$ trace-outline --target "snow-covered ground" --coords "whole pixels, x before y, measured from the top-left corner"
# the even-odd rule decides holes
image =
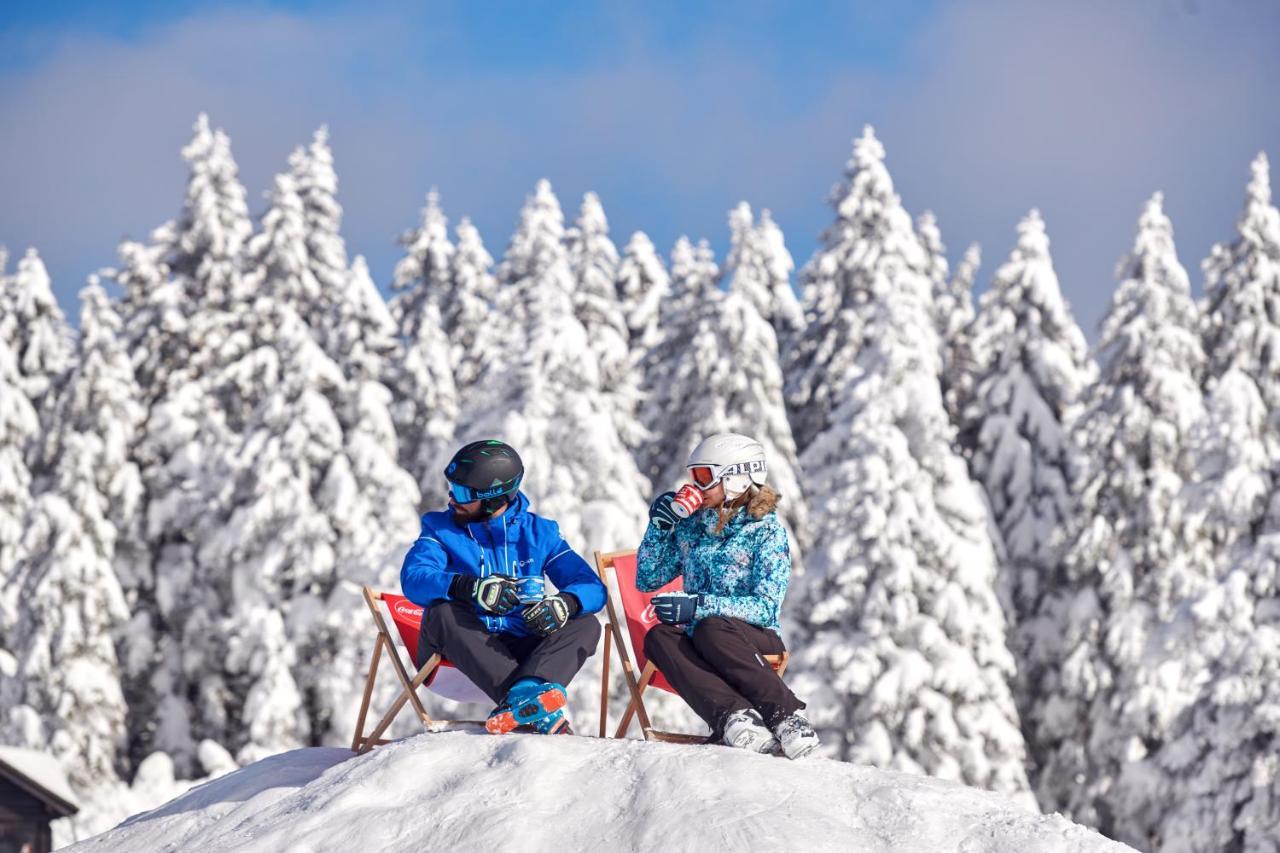
[[[79,853],[150,850],[251,851],[447,850],[461,853],[494,849],[684,851],[748,850],[1033,853],[1037,851],[1118,851],[1129,850],[1061,817],[1032,814],[1003,796],[947,782],[821,759],[794,762],[717,747],[675,745],[576,737],[489,736],[477,729],[418,735],[357,757],[343,748],[305,748],[273,756],[200,786],[157,809],[136,816],[112,830],[65,849]]]

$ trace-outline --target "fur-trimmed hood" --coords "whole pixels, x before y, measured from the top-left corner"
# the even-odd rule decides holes
[[[782,497],[768,484],[759,487],[747,505],[747,511],[750,516],[758,521],[767,515],[775,510]]]

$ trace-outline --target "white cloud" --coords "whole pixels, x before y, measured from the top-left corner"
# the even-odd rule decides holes
[[[493,251],[502,250],[524,196],[538,176],[550,176],[570,212],[585,189],[599,190],[618,236],[643,227],[663,246],[683,231],[725,242],[724,212],[741,197],[774,210],[798,259],[806,257],[830,215],[822,203],[863,123],[875,122],[889,150],[890,167],[911,210],[934,208],[954,254],[973,238],[983,241],[989,270],[1012,245],[1014,223],[1033,205],[1045,211],[1065,290],[1090,330],[1111,291],[1110,269],[1128,245],[1142,200],[1155,189],[1165,189],[1185,262],[1193,269],[1213,239],[1227,237],[1239,206],[1250,156],[1261,147],[1280,155],[1280,117],[1272,103],[1280,56],[1266,39],[1280,21],[1276,6],[1244,3],[1192,12],[1165,3],[1016,3],[985,0],[947,6],[929,19],[895,69],[877,71],[853,57],[766,56],[714,28],[698,34],[679,57],[653,43],[659,32],[618,16],[618,53],[571,70],[551,63],[534,71],[511,67],[438,69],[420,58],[463,35],[448,18],[428,23],[425,40],[391,16],[345,12],[310,18],[248,11],[195,16],[124,43],[77,37],[62,38],[39,67],[0,78],[0,239],[16,248],[33,241],[47,255],[61,295],[68,298],[95,264],[110,262],[121,235],[138,236],[178,211],[185,176],[178,153],[199,110],[227,129],[256,210],[271,173],[320,122],[331,126],[352,250],[369,254],[375,275],[385,281],[396,256],[394,237],[412,223],[427,187],[439,184],[450,214],[472,214]]]

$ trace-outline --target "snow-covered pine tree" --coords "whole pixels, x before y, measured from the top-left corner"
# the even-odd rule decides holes
[[[751,300],[758,313],[773,327],[780,352],[784,352],[804,327],[803,311],[792,288],[790,278],[795,264],[788,250],[781,230],[772,219],[768,210],[762,210],[759,225],[755,224],[750,206],[743,200],[730,212],[731,250],[726,262],[726,270],[735,270],[735,281],[731,288],[736,288]]]
[[[440,207],[437,191],[428,192],[420,227],[402,237],[407,253],[396,266],[392,288],[397,291],[390,308],[404,350],[403,360],[395,368],[392,383],[396,391],[395,418],[400,440],[400,462],[415,478],[425,507],[443,506],[445,492],[442,472],[452,451],[453,438],[458,416],[458,393],[453,374],[455,360],[467,357],[463,348],[454,346],[443,324],[442,310],[452,310],[455,300],[453,271],[454,249],[448,238],[447,221]],[[475,277],[468,280],[470,286],[478,283]]]
[[[659,322],[662,307],[670,289],[670,279],[666,269],[652,242],[644,232],[638,231],[631,235],[618,266],[616,289],[627,322],[632,361],[636,363],[642,362],[649,349],[657,345],[661,337]]]
[[[212,586],[216,581],[197,562],[196,544],[210,540],[228,502],[231,476],[223,466],[233,455],[237,437],[227,428],[223,401],[210,395],[211,378],[241,355],[247,336],[235,334],[241,321],[232,310],[243,305],[243,250],[253,229],[228,138],[202,115],[196,121],[194,138],[181,152],[190,172],[182,214],[153,233],[150,246],[127,242],[121,246],[122,268],[111,274],[126,290],[122,310],[132,363],[149,414],[135,452],[145,488],[145,545],[149,560],[122,579],[133,610],[122,648],[128,706],[130,767],[154,750],[169,752],[181,777],[191,778],[195,774],[199,741],[205,736],[194,718],[195,708],[222,708],[225,687],[213,670],[209,640],[222,610]]]
[[[644,524],[648,487],[619,438],[602,392],[602,374],[582,323],[577,319],[572,302],[573,276],[564,242],[563,214],[549,182],[541,179],[525,203],[518,226],[500,266],[499,314],[510,318],[512,339],[506,349],[508,361],[492,364],[469,402],[458,439],[501,438],[518,449],[528,470],[524,486],[538,512],[557,520],[568,542],[585,550],[616,548],[618,542],[637,541]]]
[[[246,759],[307,740],[331,742],[333,722],[354,707],[358,665],[346,665],[361,656],[358,589],[365,584],[384,586],[394,575],[395,560],[415,534],[418,494],[410,478],[396,463],[396,436],[389,412],[390,392],[373,378],[348,381],[292,306],[295,295],[304,292],[297,279],[310,276],[304,208],[291,175],[281,175],[261,233],[250,242],[248,290],[258,295],[245,323],[254,348],[218,378],[215,388],[244,443],[234,455],[235,492],[223,533],[201,549],[201,559],[229,583],[222,634],[229,639],[226,656],[227,721],[237,721],[220,740]],[[236,638],[261,635],[269,642],[240,647]],[[371,300],[367,273],[358,300]]]
[[[501,357],[501,339],[493,333],[495,327],[491,310],[495,298],[497,284],[492,272],[494,261],[485,247],[478,231],[468,217],[462,217],[455,230],[457,240],[452,263],[452,289],[450,298],[443,308],[442,325],[450,345],[455,374],[455,383],[461,395],[470,390],[488,362]]]
[[[26,462],[26,449],[39,436],[39,423],[35,410],[22,387],[16,357],[4,339],[0,336],[0,674],[11,673],[17,665],[8,650],[14,647],[8,633],[16,623],[18,586],[11,582],[22,551],[22,543],[27,517],[32,501],[31,474]]]
[[[764,445],[769,466],[768,480],[784,498],[779,511],[792,533],[793,545],[801,547],[805,533],[805,503],[798,475],[799,465],[784,400],[777,327],[793,335],[798,307],[787,276],[777,276],[783,270],[770,229],[753,223],[749,206],[743,201],[729,213],[732,251],[724,269],[729,282],[727,296],[718,301],[718,311],[704,313],[696,336],[716,340],[720,351],[710,364],[702,397],[702,412],[711,409],[690,438],[695,441],[713,432],[735,432],[753,436]],[[789,271],[791,258],[787,255],[785,268]]]
[[[975,315],[973,295],[974,282],[981,263],[981,249],[975,242],[969,246],[946,287],[941,293],[934,292],[936,325],[942,340],[943,373],[942,382],[945,403],[952,422],[958,429],[962,421],[962,413],[970,402],[973,390],[973,347],[970,328]]]
[[[114,563],[118,574],[132,575],[135,567],[146,562],[141,510],[144,494],[141,476],[132,452],[145,421],[145,410],[125,345],[125,334],[121,319],[96,274],[80,294],[81,305],[80,324],[75,360],[53,408],[53,428],[43,446],[47,466],[53,469],[67,452],[60,443],[76,433],[86,436],[94,459],[93,482],[105,502],[104,516],[115,530]]]
[[[1206,298],[1203,313],[1204,350],[1209,361],[1206,382],[1209,387],[1233,365],[1255,380],[1274,420],[1271,428],[1280,434],[1280,258],[1280,213],[1272,202],[1269,163],[1265,154],[1260,153],[1251,164],[1251,179],[1247,187],[1245,208],[1237,224],[1237,237],[1233,242],[1216,244],[1204,265]],[[1273,458],[1280,458],[1280,447],[1272,447]]]
[[[1177,259],[1171,226],[1157,193],[1143,210],[1133,250],[1117,268],[1120,283],[1103,323],[1096,351],[1102,373],[1089,388],[1071,434],[1083,464],[1074,486],[1076,519],[1065,544],[1053,582],[1036,603],[1040,609],[1022,636],[1029,682],[1023,683],[1028,736],[1037,765],[1036,786],[1042,807],[1066,811],[1129,843],[1145,846],[1150,836],[1149,811],[1159,785],[1139,763],[1168,736],[1171,724],[1195,694],[1203,669],[1188,665],[1199,653],[1196,628],[1188,617],[1187,602],[1201,591],[1209,576],[1195,569],[1182,536],[1178,497],[1192,473],[1184,449],[1203,410],[1199,384],[1205,363],[1198,335],[1199,320],[1186,273]]]
[[[306,658],[300,662],[300,679],[318,699],[318,712],[312,724],[313,742],[344,742],[354,726],[358,705],[357,690],[368,644],[362,586],[395,589],[404,548],[418,534],[418,508],[438,508],[444,501],[442,472],[449,452],[457,413],[452,378],[447,371],[418,367],[423,360],[446,364],[446,356],[434,317],[426,317],[418,328],[419,338],[404,352],[399,347],[391,314],[370,277],[363,257],[357,256],[352,266],[346,303],[356,312],[351,325],[361,330],[349,346],[345,344],[348,384],[338,413],[344,432],[343,455],[332,465],[324,487],[334,502],[331,512],[338,535],[337,574]],[[412,375],[429,378],[433,383],[414,392],[433,417],[416,437],[420,443],[410,448],[423,468],[436,472],[420,489],[411,473],[400,465],[402,438],[397,431],[393,393],[381,377],[393,381],[402,365]],[[392,701],[386,694],[392,682],[382,683],[383,701]]]
[[[938,340],[940,344],[944,377],[946,373],[948,343],[949,339],[945,333],[952,319],[949,314],[954,309],[949,288],[950,269],[936,216],[932,211],[926,210],[916,218],[916,230],[927,258],[926,274],[930,282]],[[970,311],[972,317],[972,305],[970,301]]]
[[[128,452],[142,416],[132,372],[119,337],[119,321],[100,285],[93,278],[81,294],[79,352],[65,384],[56,390],[54,429],[47,442],[52,475],[48,490],[37,498],[26,523],[25,557],[10,580],[21,600],[11,648],[16,656],[16,671],[0,675],[0,705],[8,710],[3,741],[51,752],[61,761],[78,793],[90,797],[118,783],[123,761],[126,711],[115,637],[128,619],[127,605],[114,569],[120,535],[132,533],[141,482]]]
[[[342,208],[337,199],[338,182],[326,125],[315,131],[310,145],[297,147],[289,157],[290,175],[302,204],[308,275],[297,275],[297,285],[303,289],[291,299],[293,308],[308,325],[330,358],[348,373],[352,370],[347,363],[350,327],[339,329],[345,318],[350,318],[351,308],[343,303],[351,294],[350,275],[346,246],[341,234]]]
[[[1273,607],[1274,593],[1267,594],[1267,574],[1274,576],[1275,562],[1256,575],[1252,572],[1249,519],[1258,517],[1265,502],[1269,476],[1264,434],[1266,411],[1255,380],[1234,366],[1215,381],[1205,403],[1205,416],[1192,430],[1185,452],[1197,467],[1194,479],[1185,486],[1178,502],[1185,532],[1186,563],[1217,577],[1186,607],[1197,644],[1177,662],[1164,664],[1173,685],[1199,684],[1199,692],[1181,697],[1164,741],[1144,746],[1130,772],[1150,787],[1141,816],[1154,833],[1144,846],[1163,851],[1267,850],[1274,835],[1274,798],[1267,787],[1274,758],[1276,708],[1280,710],[1280,658],[1272,616],[1259,625],[1257,617]],[[1264,580],[1256,589],[1251,577]]]
[[[638,453],[641,472],[651,480],[654,492],[660,492],[686,481],[685,466],[689,453],[701,437],[716,430],[706,428],[710,410],[706,408],[710,371],[722,362],[718,316],[725,295],[718,287],[720,273],[710,246],[703,239],[696,247],[683,235],[671,250],[671,288],[661,307],[658,342],[646,352],[643,364],[645,398],[640,418],[653,437]]]
[[[388,307],[372,278],[365,258],[359,254],[353,260],[342,291],[337,297],[328,335],[342,356],[338,361],[349,381],[388,382],[395,370],[396,364],[403,356],[399,346],[395,324]]]
[[[1268,160],[1261,153],[1255,160],[1234,242],[1216,245],[1204,265],[1206,279],[1203,324],[1209,394],[1205,421],[1194,431],[1188,451],[1198,466],[1198,478],[1183,494],[1188,527],[1194,534],[1192,552],[1219,579],[1192,607],[1201,634],[1198,646],[1210,663],[1189,662],[1209,670],[1211,676],[1192,709],[1175,720],[1175,732],[1154,759],[1167,811],[1151,821],[1160,827],[1155,841],[1163,851],[1271,850],[1280,828],[1280,776],[1276,772],[1276,744],[1280,742],[1280,531],[1280,385],[1276,348],[1280,345],[1280,211],[1272,204]]]
[[[449,300],[452,284],[452,261],[455,250],[448,237],[448,221],[441,208],[438,192],[434,188],[426,195],[426,203],[421,212],[421,223],[417,228],[402,235],[400,242],[406,248],[406,254],[396,265],[392,286],[395,295],[391,303],[391,311],[402,338],[409,340],[413,339],[425,305],[432,304],[439,308]]]
[[[573,278],[573,302],[575,315],[586,331],[589,345],[600,369],[599,388],[606,398],[601,401],[611,414],[616,432],[630,450],[634,450],[647,442],[648,437],[637,416],[640,399],[639,380],[630,357],[628,324],[614,285],[620,260],[616,248],[608,235],[607,219],[596,193],[588,192],[584,196],[577,222],[565,233],[566,249]]]
[[[1004,618],[995,592],[996,560],[980,495],[951,446],[951,430],[941,401],[939,352],[925,254],[884,166],[884,149],[869,127],[858,141],[843,190],[832,199],[838,218],[809,268],[811,325],[801,366],[812,383],[826,364],[825,392],[808,386],[808,405],[798,409],[809,425],[828,424],[801,453],[807,494],[822,496],[810,505],[813,548],[806,555],[806,574],[789,608],[798,628],[793,663],[797,692],[805,698],[829,753],[844,759],[941,777],[1027,797],[1023,741],[1008,684],[1014,663],[1005,645]],[[815,353],[821,340],[839,341],[840,352]],[[835,311],[842,304],[860,316],[840,318]],[[850,336],[829,339],[842,327]]]
[[[960,444],[971,451],[970,468],[974,479],[984,487],[995,523],[1002,535],[1005,563],[998,588],[1008,611],[1010,643],[1019,667],[1014,693],[1021,712],[1027,713],[1036,694],[1040,668],[1051,664],[1039,646],[1053,638],[1053,626],[1046,627],[1038,616],[1042,600],[1054,587],[1060,538],[1067,532],[1073,513],[1071,486],[1079,464],[1068,437],[1082,394],[1094,375],[1085,339],[1063,299],[1049,251],[1049,242],[1040,214],[1034,210],[1018,225],[1018,242],[1009,259],[997,271],[970,328],[973,393],[961,419]]]
[[[565,539],[582,554],[619,548],[619,543],[637,542],[645,523],[648,486],[617,433],[602,390],[600,369],[583,324],[576,318],[572,297],[574,279],[564,241],[563,213],[548,181],[542,179],[528,198],[499,269],[498,313],[509,319],[506,361],[491,362],[475,386],[464,410],[458,441],[498,437],[518,449],[527,470],[522,491],[529,495],[534,511],[558,522]],[[598,712],[599,656],[594,656],[574,683],[570,698],[573,711],[594,718]]]
[[[335,574],[337,536],[317,497],[329,466],[342,447],[342,431],[333,407],[343,382],[341,372],[314,341],[307,326],[285,301],[264,294],[252,304],[252,345],[247,357],[230,366],[213,391],[229,403],[236,434],[244,436],[225,465],[234,483],[228,506],[215,534],[198,544],[198,559],[216,608],[205,647],[210,648],[208,678],[224,686],[195,710],[204,736],[217,740],[245,762],[304,744],[310,734],[310,721],[294,670],[299,648],[309,642],[307,627],[320,615],[323,588]],[[282,249],[294,264],[298,260],[286,238],[283,244],[253,247],[264,252],[254,267],[253,278],[269,279],[286,273],[274,263],[273,249]],[[284,624],[297,611],[308,617],[306,626],[290,632]],[[284,285],[262,281],[261,292],[268,294]],[[270,239],[272,225],[264,219],[264,232],[253,241]]]
[[[43,431],[49,431],[54,425],[50,422],[53,395],[71,365],[74,355],[74,341],[71,329],[53,294],[47,270],[37,251],[30,247],[19,262],[12,277],[0,277],[0,291],[3,295],[0,312],[0,336],[16,357],[17,381],[35,409]],[[26,447],[27,461],[35,476],[40,477],[40,450],[36,445]]]
[[[859,208],[858,202],[876,191],[863,185],[874,179],[875,151],[882,149],[868,125],[861,140],[856,141],[842,181],[834,187],[828,199],[836,214],[836,219],[821,235],[821,246],[801,271],[806,322],[804,331],[788,354],[785,369],[787,401],[797,445],[802,455],[817,435],[829,427],[836,393],[852,375],[854,362],[861,345],[861,322],[865,317],[869,283],[850,277],[850,271],[861,266],[854,254],[867,239],[906,238],[886,226],[883,213],[873,207]],[[909,239],[918,242],[913,231]]]
[[[134,315],[141,311],[173,328],[173,335],[152,335],[147,350],[133,352],[133,362],[140,382],[145,376],[153,387],[143,386],[147,400],[156,400],[168,389],[172,378],[180,385],[226,362],[226,341],[232,320],[226,311],[242,294],[242,253],[252,230],[246,198],[230,148],[230,140],[222,130],[211,131],[206,114],[198,116],[194,137],[181,153],[190,171],[183,210],[179,218],[160,227],[151,236],[157,250],[152,257],[132,256],[139,268],[127,268],[145,282],[155,279],[155,264],[162,264],[178,293],[164,287],[126,288],[126,295],[136,294],[144,303],[128,299],[123,313],[126,325],[131,331],[141,331]],[[179,324],[167,315],[176,306],[187,322]],[[137,350],[141,341],[132,339],[131,350]]]

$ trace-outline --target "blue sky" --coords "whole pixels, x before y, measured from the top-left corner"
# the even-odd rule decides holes
[[[584,190],[599,192],[618,244],[639,228],[666,250],[681,233],[709,238],[721,254],[727,243],[726,212],[741,199],[773,211],[799,264],[808,258],[831,214],[824,201],[848,157],[850,140],[871,122],[886,145],[890,170],[910,211],[935,210],[953,262],[973,240],[984,246],[983,283],[1011,248],[1018,218],[1038,206],[1046,219],[1064,291],[1091,337],[1113,289],[1113,267],[1130,245],[1143,200],[1162,189],[1192,281],[1213,241],[1230,238],[1253,155],[1263,149],[1280,158],[1280,114],[1273,95],[1280,83],[1280,5],[1269,0],[1100,2],[702,3],[589,4],[571,3],[30,3],[9,1],[0,32],[0,241],[14,251],[37,245],[68,309],[88,272],[112,262],[121,237],[141,237],[179,211],[186,174],[178,152],[201,110],[229,133],[255,214],[265,207],[262,194],[293,148],[327,122],[336,156],[349,250],[365,255],[384,286],[400,253],[394,238],[415,222],[427,189],[438,186],[450,217],[472,216],[495,256],[504,248],[523,200],[539,177],[550,178],[571,218]]]

